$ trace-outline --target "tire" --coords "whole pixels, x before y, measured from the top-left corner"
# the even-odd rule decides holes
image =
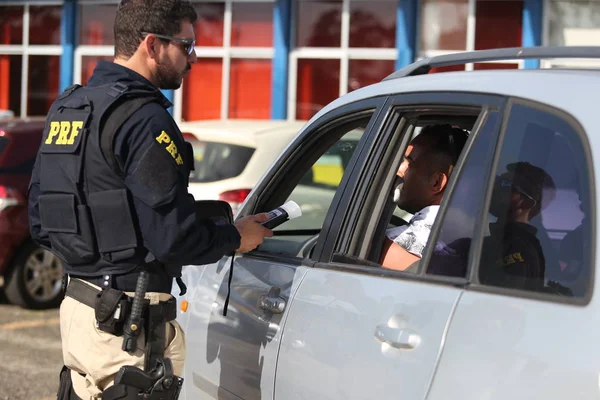
[[[10,303],[29,309],[45,309],[58,307],[63,299],[62,282],[63,267],[61,261],[50,252],[29,241],[20,248],[10,267],[9,272],[5,278],[4,290],[6,297]]]

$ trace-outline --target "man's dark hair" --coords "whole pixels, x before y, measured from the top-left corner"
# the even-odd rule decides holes
[[[115,50],[115,56],[129,58],[136,52],[143,38],[142,32],[146,32],[171,36],[181,32],[181,22],[185,20],[193,24],[197,19],[197,14],[191,2],[182,0],[122,0],[118,7],[114,24]]]
[[[456,165],[465,144],[468,138],[468,133],[464,129],[453,127],[448,124],[437,124],[423,127],[419,135],[412,142],[427,148],[429,163],[431,167],[431,173],[438,172],[443,172],[449,175]]]

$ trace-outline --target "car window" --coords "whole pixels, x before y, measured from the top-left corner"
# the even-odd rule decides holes
[[[369,117],[355,122],[351,126],[340,139],[336,142],[322,155],[318,159],[303,176],[298,184],[292,191],[287,200],[293,200],[299,205],[303,215],[274,229],[288,231],[293,229],[316,230],[321,229],[330,205],[345,172],[346,168],[369,121]]]
[[[582,140],[573,125],[557,114],[517,104],[512,106],[495,173],[492,177],[494,183],[485,225],[485,233],[477,277],[480,284],[573,297],[585,297],[590,282],[591,264],[592,223],[590,210],[591,196],[586,158]]]
[[[502,117],[499,112],[490,112],[483,123],[482,127],[476,135],[471,149],[460,172],[456,185],[451,196],[445,213],[440,223],[441,225],[439,233],[436,239],[430,237],[430,241],[435,239],[435,246],[433,250],[426,269],[426,273],[438,275],[460,277],[466,276],[470,248],[480,214],[484,205],[485,194],[488,186],[488,176],[486,172],[490,170],[493,152],[497,139],[497,129]]]
[[[191,142],[194,152],[194,166],[195,170],[190,174],[190,182],[202,183],[213,182],[233,178],[239,176],[244,170],[255,150],[254,148],[226,143],[192,140]]]

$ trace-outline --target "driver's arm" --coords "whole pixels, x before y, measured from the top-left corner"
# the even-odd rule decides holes
[[[413,262],[420,260],[420,257],[409,252],[404,248],[386,237],[380,261],[380,264],[386,268],[403,271],[407,269]]]

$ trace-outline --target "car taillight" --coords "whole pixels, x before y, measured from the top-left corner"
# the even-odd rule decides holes
[[[222,200],[228,202],[232,208],[233,213],[235,214],[248,195],[252,189],[238,189],[236,190],[226,191],[220,194],[219,195],[219,200]]]
[[[9,187],[0,186],[0,212],[7,208],[19,205],[24,203],[24,200],[20,194],[14,189]]]

